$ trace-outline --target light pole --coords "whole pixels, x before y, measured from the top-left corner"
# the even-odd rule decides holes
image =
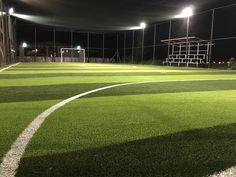
[[[25,42],[22,43],[23,56],[24,58],[25,56],[25,48],[29,47],[27,46],[29,45]]]
[[[193,8],[191,7],[187,7],[183,9],[181,13],[175,16],[175,18],[187,18],[187,32],[186,36],[188,39],[189,35],[189,30],[190,22],[190,18],[193,14]]]
[[[14,12],[14,8],[10,8],[8,11],[7,18],[8,16],[8,26],[7,30],[8,28],[9,39],[7,43],[7,48],[8,52],[7,57],[7,62],[9,63],[13,62],[11,61],[12,59],[12,51],[14,50],[13,47],[13,36],[12,29],[11,16]]]
[[[135,35],[134,30],[140,30],[141,28],[142,32],[142,40],[141,55],[141,62],[143,65],[144,50],[144,45],[145,31],[146,26],[147,26],[145,22],[141,22],[139,26],[135,26],[128,28],[131,30],[133,30],[133,34],[132,49],[132,64],[134,59],[133,56],[134,58],[134,33]]]
[[[152,64],[155,64],[155,60],[156,48],[156,34],[157,26],[158,25],[154,24],[154,28],[153,41],[153,60]]]
[[[140,24],[140,28],[142,29],[142,46],[141,59],[141,64],[143,64],[144,52],[144,44],[145,32],[146,24],[147,23],[143,22]]]
[[[213,9],[212,12],[212,18],[211,27],[210,42],[210,48],[208,60],[208,68],[212,67],[211,66],[212,51],[213,36],[214,30],[214,25],[215,13],[215,9]]]
[[[187,60],[188,56],[188,49],[189,45],[188,47],[189,39],[189,32],[190,22],[190,18],[193,14],[193,8],[191,7],[188,7],[184,8],[180,14],[175,16],[177,18],[187,18],[187,23],[186,38],[186,55],[185,57]]]
[[[133,29],[132,34],[132,64],[134,64],[134,43],[135,31]]]

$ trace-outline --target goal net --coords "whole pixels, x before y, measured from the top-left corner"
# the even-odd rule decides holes
[[[85,53],[85,49],[71,48],[61,48],[61,62],[84,62],[84,63],[86,62]]]

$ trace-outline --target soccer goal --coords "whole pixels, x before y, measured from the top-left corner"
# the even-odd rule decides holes
[[[82,62],[86,63],[85,53],[85,49],[77,48],[61,48],[61,62]]]

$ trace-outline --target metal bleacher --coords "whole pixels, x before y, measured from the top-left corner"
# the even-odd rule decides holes
[[[181,38],[178,38],[162,40],[161,42],[162,42],[168,45],[168,56],[164,62],[163,63],[171,66],[172,64],[176,64],[179,66],[184,65],[188,67],[190,65],[196,65],[198,68],[199,64],[208,64],[209,60],[209,54],[210,48],[213,44],[209,42],[211,41],[201,39],[196,37],[185,37]]]

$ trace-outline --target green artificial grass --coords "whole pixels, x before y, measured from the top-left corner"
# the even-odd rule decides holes
[[[135,95],[117,96],[86,98],[75,101],[54,113],[46,122],[34,138],[29,147],[23,159],[17,176],[43,176],[47,177],[52,176],[65,176],[69,177],[82,176],[179,176],[183,177],[192,176],[206,176],[236,164],[235,152],[236,142],[235,135],[236,125],[235,127],[236,119],[235,109],[236,103],[236,90],[232,91],[223,91],[180,93],[147,94]]]
[[[69,97],[94,89],[109,85],[130,82],[172,80],[213,79],[224,79],[220,81],[204,81],[153,83],[115,88],[92,94],[72,102],[51,115],[33,138],[22,160],[17,176],[43,176],[47,177],[52,176],[175,176],[204,176],[219,171],[236,164],[234,157],[235,144],[234,139],[235,125],[236,79],[236,71],[216,70],[138,65],[100,64],[54,63],[22,63],[10,69],[0,73],[0,160],[3,157],[17,137],[37,115],[51,106]]]
[[[138,66],[128,65],[88,64],[42,64],[34,63],[32,64],[22,64],[18,66],[6,71],[0,75],[1,82],[0,83],[0,87],[27,86],[52,85],[77,84],[94,83],[98,84],[131,82],[149,81],[164,80],[172,80],[195,79],[222,79],[235,78],[236,71],[221,71],[217,70],[181,68],[170,67]]]
[[[55,104],[59,101],[58,100],[55,100],[51,101],[41,101],[33,102],[35,101],[23,102],[1,103],[0,104],[0,159],[2,159],[3,155],[9,150],[11,146],[14,141],[18,136],[29,124],[36,116],[45,110],[51,105]]]

